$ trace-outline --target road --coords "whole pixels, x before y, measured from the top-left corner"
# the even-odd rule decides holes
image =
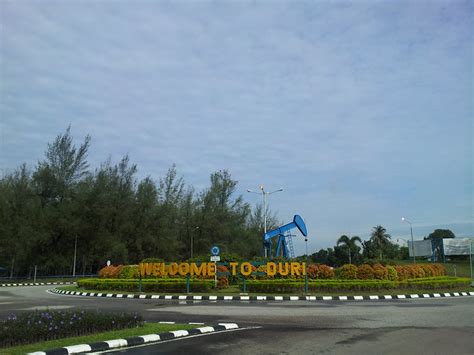
[[[224,322],[234,322],[247,329],[231,332],[190,338],[121,351],[136,354],[162,353],[227,354],[257,353],[266,354],[403,354],[474,354],[474,297],[410,300],[372,301],[331,301],[311,302],[303,301],[243,303],[235,302],[201,303],[157,300],[114,299],[79,297],[50,294],[45,291],[50,287],[36,286],[16,288],[0,289],[0,317],[4,318],[11,313],[38,308],[61,309],[76,308],[106,311],[127,311],[140,313],[148,321],[202,322],[209,324]]]

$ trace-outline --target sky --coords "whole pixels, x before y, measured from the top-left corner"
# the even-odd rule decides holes
[[[262,197],[245,192],[263,185],[267,191],[285,189],[268,197],[269,207],[284,224],[291,221],[294,214],[300,214],[308,225],[308,251],[334,246],[340,234],[357,235],[366,240],[374,226],[383,225],[394,239],[411,237],[409,225],[401,222],[402,215],[412,222],[415,239],[421,239],[436,228],[449,228],[459,237],[474,236],[473,191],[473,5],[471,1],[178,1],[28,1],[0,0],[0,168],[3,175],[25,162],[32,169],[43,156],[48,143],[69,126],[78,145],[88,133],[93,137],[88,162],[95,168],[109,157],[116,162],[127,153],[138,166],[140,177],[162,178],[173,163],[186,182],[199,190],[208,187],[210,173],[226,168],[239,183],[236,191],[254,206]],[[306,252],[302,236],[294,237],[296,255]]]

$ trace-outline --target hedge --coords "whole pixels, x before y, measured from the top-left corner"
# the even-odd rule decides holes
[[[311,264],[307,266],[307,272],[309,279],[314,280],[334,279],[351,280],[368,280],[373,279],[393,281],[401,281],[410,279],[443,276],[446,274],[445,267],[441,264],[431,263],[427,264],[387,265],[383,265],[379,263],[375,263],[371,265],[365,264],[357,266],[352,264],[346,264],[339,268],[335,269],[323,264]],[[121,265],[115,266],[111,265],[105,267],[99,271],[99,277],[103,279],[109,279],[130,280],[139,278],[139,265]],[[266,265],[252,265],[252,274],[247,278],[250,280],[303,280],[304,276],[285,277],[277,275],[273,276],[266,276]],[[218,263],[218,277],[220,287],[225,287],[226,285],[236,283],[239,277],[230,275],[228,267]],[[160,279],[182,279],[181,275],[174,275],[172,276],[161,276]],[[213,279],[213,276],[203,275],[196,277],[200,279]],[[144,279],[156,280],[156,276],[152,275],[147,275]],[[159,259],[148,259],[154,261]]]
[[[77,282],[78,286],[85,289],[96,290],[102,290],[106,291],[110,290],[119,291],[128,291],[135,292],[139,290],[139,280],[135,279],[79,279]],[[186,279],[173,279],[143,279],[141,283],[143,292],[184,292],[187,290],[186,285]],[[214,287],[214,280],[190,279],[190,290],[194,292],[205,292]]]
[[[410,279],[399,281],[381,280],[377,279],[363,280],[320,280],[316,281],[310,280],[308,283],[308,290],[314,292],[323,291],[349,291],[411,289],[437,289],[441,288],[446,289],[458,287],[469,287],[470,283],[470,279],[466,278],[444,277],[436,277],[432,278]],[[247,290],[250,292],[276,293],[303,292],[305,284],[299,280],[251,280],[246,282]]]

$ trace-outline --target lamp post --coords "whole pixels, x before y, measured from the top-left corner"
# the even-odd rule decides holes
[[[73,278],[75,278],[76,268],[76,264],[77,248],[77,235],[76,233],[75,238],[74,253],[73,270]]]
[[[266,212],[267,214],[266,207],[266,196],[277,192],[283,191],[283,187],[277,190],[269,192],[265,191],[264,186],[260,184],[259,190],[260,188],[260,192],[252,191],[254,190],[247,189],[247,192],[251,193],[260,194],[262,195],[263,204],[264,216],[264,232],[263,241],[265,244],[265,235],[267,231],[267,219]],[[267,258],[267,248],[264,243],[264,257]]]
[[[410,226],[411,237],[412,249],[413,259],[413,263],[416,263],[415,253],[414,246],[413,234],[412,227],[412,223],[409,221],[404,217],[402,217],[401,220],[403,222],[405,222],[409,224]]]

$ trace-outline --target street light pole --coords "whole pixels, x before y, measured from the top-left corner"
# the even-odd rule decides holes
[[[264,252],[264,257],[266,258],[268,257],[267,252],[267,248],[265,245],[265,235],[267,231],[267,214],[266,216],[267,211],[266,204],[267,206],[266,197],[266,196],[277,192],[283,191],[283,188],[270,192],[265,191],[263,185],[259,185],[261,186],[259,188],[261,192],[257,192],[249,189],[247,189],[247,192],[251,193],[260,194],[262,195],[263,206],[264,214],[264,234],[263,238]]]
[[[406,219],[407,218],[402,217],[402,222],[407,222],[410,226],[411,237],[412,249],[413,259],[413,263],[417,263],[416,262],[414,247],[414,243],[412,227],[412,223]]]
[[[73,269],[73,277],[75,277],[76,265],[77,246],[77,233],[75,236],[74,256]]]

